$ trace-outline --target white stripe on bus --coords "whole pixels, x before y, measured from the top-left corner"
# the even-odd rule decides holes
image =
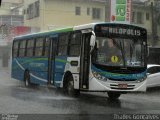
[[[41,81],[45,82],[49,81],[47,80],[36,76],[31,73],[30,74],[31,76]],[[19,63],[17,59],[16,58],[16,62],[21,69],[24,70],[25,70],[23,66]]]

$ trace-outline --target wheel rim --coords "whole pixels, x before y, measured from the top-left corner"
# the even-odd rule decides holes
[[[25,86],[29,87],[27,86],[29,86],[29,74],[30,73],[26,72],[25,77]]]
[[[25,85],[28,86],[29,86],[28,79],[25,80]]]
[[[68,83],[67,90],[69,95],[72,95],[73,93],[73,81],[69,81]]]

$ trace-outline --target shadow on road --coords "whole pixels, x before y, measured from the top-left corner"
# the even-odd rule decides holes
[[[151,88],[147,88],[147,91],[145,92],[150,93],[160,93],[160,87],[153,87]]]
[[[106,95],[106,97],[102,96],[100,96],[85,94],[84,93],[79,96],[79,100],[85,102],[85,103],[94,105],[99,106],[117,108],[121,108],[121,101],[119,99],[115,100],[113,100],[109,99]]]

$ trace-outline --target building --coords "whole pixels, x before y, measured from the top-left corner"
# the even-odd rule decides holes
[[[61,27],[71,26],[93,22],[98,22],[109,21],[110,9],[110,0],[28,0],[24,1],[24,26],[28,26],[34,28],[33,32],[55,29]],[[160,4],[158,0],[132,0],[132,11],[131,15],[132,21],[131,19],[131,24],[135,24],[139,26],[145,27],[148,31],[148,41],[149,45],[160,45]],[[150,4],[153,3],[153,6]]]
[[[151,17],[151,13],[150,6],[146,6],[145,2],[138,1],[134,1],[133,3],[132,1],[132,18],[131,23],[133,24],[137,24],[135,25],[141,26],[146,28],[148,33],[148,37],[150,40],[152,32],[151,26],[152,27]]]
[[[88,23],[92,22],[105,21],[106,21],[106,0],[27,0],[25,1],[24,2],[24,9],[25,17],[24,25],[27,26],[38,28],[39,28],[40,31],[58,28],[61,27],[70,26]]]
[[[152,35],[151,38],[152,36],[151,41],[152,39],[151,44],[153,46],[157,46],[158,45],[159,47],[160,43],[160,1],[158,0],[148,0],[147,2],[146,0],[146,5],[149,6],[150,6],[151,14],[151,16],[152,20],[151,18],[152,26],[151,27],[152,31]]]
[[[18,6],[18,5],[23,3],[23,0],[3,0],[1,4],[0,11],[0,15],[11,15],[12,13],[11,9],[12,9]]]
[[[14,10],[13,12],[12,10],[21,4],[22,6],[23,1],[21,0],[3,0],[0,8],[0,46],[7,46],[9,41],[10,31],[13,27],[20,26],[24,25],[23,24],[23,15],[21,14],[15,14]]]
[[[158,45],[159,47],[160,43],[160,10],[157,9],[160,8],[160,5],[158,8],[157,6],[158,0],[156,3],[156,0],[147,0],[143,2],[142,2],[138,0],[134,0],[132,3],[132,19],[131,23],[136,25],[141,26],[147,29],[148,33],[148,42],[150,46],[154,46]]]
[[[10,34],[11,36],[11,31],[14,27],[19,26],[23,26],[23,16],[21,15],[0,15],[0,46],[4,46],[8,45],[8,42],[10,42],[12,38],[9,38]]]
[[[22,4],[23,1],[21,0],[3,0],[0,8],[0,52],[1,50],[0,55],[0,66],[7,67],[8,65],[8,61],[10,54],[10,43],[12,40],[13,34],[11,33],[12,29],[14,29],[18,26],[23,26],[23,15],[21,14],[15,14],[15,11],[11,11],[18,6],[20,5],[18,4]]]

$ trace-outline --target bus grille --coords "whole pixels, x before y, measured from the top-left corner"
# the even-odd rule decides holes
[[[110,84],[110,88],[112,89],[119,90],[130,90],[134,89],[135,85],[127,85],[127,88],[120,88],[119,89],[118,84]]]
[[[115,79],[111,78],[113,79],[109,78],[109,80],[116,81],[136,81],[138,79]]]

